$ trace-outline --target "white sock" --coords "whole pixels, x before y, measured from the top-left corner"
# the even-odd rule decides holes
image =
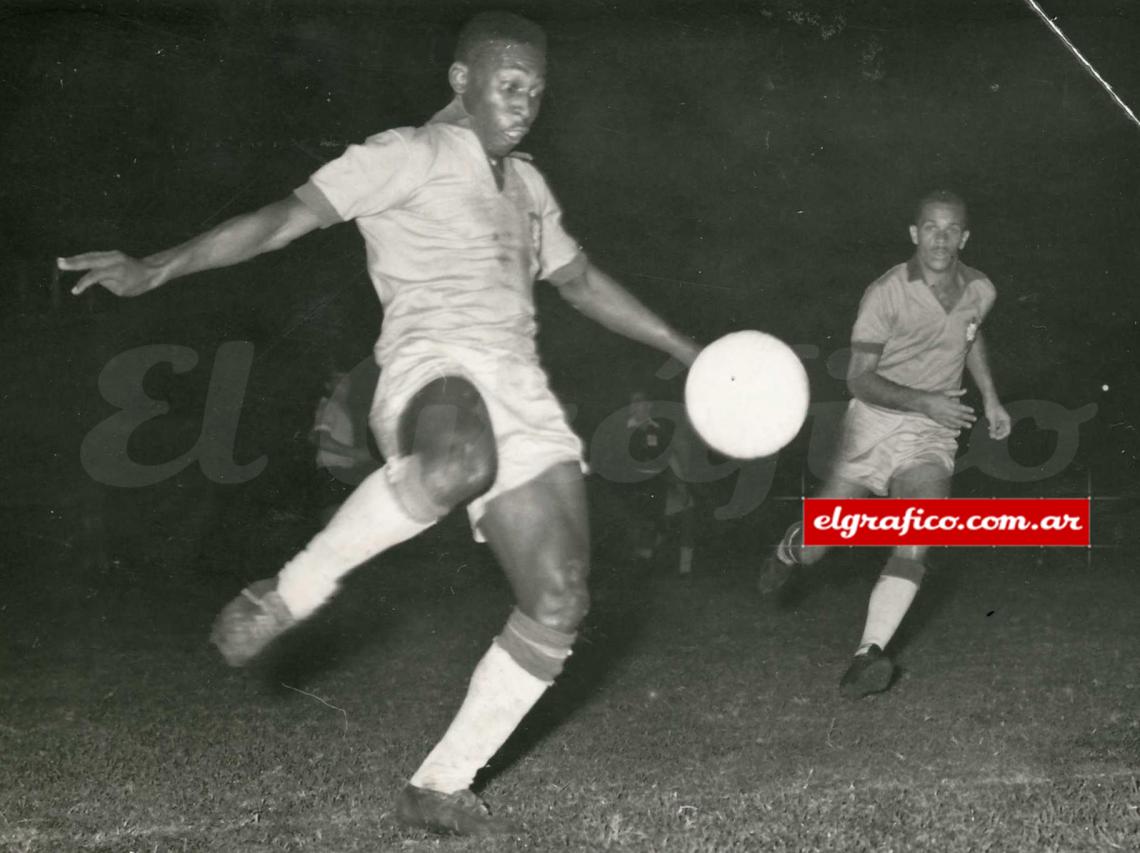
[[[909,608],[918,590],[918,585],[910,580],[890,575],[884,575],[879,578],[870,596],[866,622],[862,639],[857,654],[865,651],[873,644],[885,649]]]
[[[354,568],[377,554],[418,534],[432,525],[410,518],[397,499],[387,474],[389,466],[385,466],[368,477],[356,488],[324,528],[278,574],[277,591],[297,620],[307,618],[333,595],[340,579]]]
[[[786,565],[796,565],[801,563],[800,557],[803,549],[802,542],[802,523],[795,523],[788,528],[777,547],[775,554],[778,560]],[[795,545],[797,537],[799,538],[799,546]]]
[[[497,643],[493,643],[474,671],[465,700],[445,734],[410,780],[412,785],[444,793],[452,793],[470,787],[478,771],[492,758],[544,692],[549,685],[525,670]]]

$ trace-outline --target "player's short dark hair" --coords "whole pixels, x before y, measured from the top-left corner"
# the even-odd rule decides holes
[[[546,33],[539,25],[517,14],[499,11],[490,11],[477,14],[464,25],[458,36],[454,58],[455,61],[470,64],[476,60],[481,50],[489,44],[496,42],[511,42],[528,44],[545,53],[547,45]]]
[[[962,212],[965,225],[968,225],[968,207],[963,197],[953,191],[946,189],[936,189],[924,195],[917,204],[914,210],[913,221],[914,225],[920,225],[925,207],[931,204],[940,204],[958,207]]]

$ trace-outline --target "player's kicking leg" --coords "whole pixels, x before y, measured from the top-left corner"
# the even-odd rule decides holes
[[[450,727],[398,797],[397,815],[404,824],[441,832],[485,835],[510,831],[510,824],[489,814],[483,802],[469,790],[476,774],[494,755],[561,671],[571,652],[578,626],[588,610],[589,537],[584,483],[577,462],[555,465],[531,482],[493,498],[479,526],[506,573],[516,597],[516,607],[476,668],[465,698]]]
[[[494,481],[496,466],[495,444],[487,412],[475,388],[465,380],[446,376],[427,385],[413,397],[401,421],[401,457],[372,474],[357,487],[321,532],[274,577],[253,583],[223,609],[216,620],[210,637],[230,666],[244,666],[289,628],[312,614],[334,595],[340,580],[354,568],[374,556],[422,532],[456,506],[483,493]]]
[[[814,565],[830,550],[824,546],[803,546],[802,520],[797,520],[789,526],[773,553],[762,564],[757,580],[757,588],[763,595],[771,594],[779,590],[786,584],[796,567]],[[860,498],[868,495],[871,491],[864,485],[843,479],[833,478],[823,484],[815,498]]]
[[[847,696],[855,699],[888,689],[894,674],[894,665],[885,651],[914,599],[925,573],[925,556],[928,549],[923,546],[895,547],[871,593],[863,635],[852,662],[840,681],[840,689]],[[925,463],[907,469],[895,475],[891,482],[890,496],[894,498],[944,498],[950,495],[950,474],[943,464]]]

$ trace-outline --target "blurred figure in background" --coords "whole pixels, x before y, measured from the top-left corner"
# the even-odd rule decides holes
[[[317,449],[315,461],[318,471],[314,492],[314,501],[321,525],[325,525],[354,488],[380,466],[369,445],[369,432],[367,424],[370,391],[375,384],[375,378],[370,376],[370,386],[358,376],[359,370],[348,372],[333,365],[325,380],[323,394],[316,408],[310,439]],[[365,367],[372,367],[372,359],[366,359]]]
[[[654,418],[652,401],[644,390],[637,390],[631,396],[627,426],[630,431],[630,455],[640,473],[654,475],[650,478],[634,484],[634,520],[631,526],[631,549],[635,559],[654,563],[667,553],[672,554],[673,542],[677,548],[677,567],[680,574],[689,574],[692,570],[695,534],[695,503],[691,489],[685,477],[685,455],[689,446],[685,424],[678,425],[670,418]]]

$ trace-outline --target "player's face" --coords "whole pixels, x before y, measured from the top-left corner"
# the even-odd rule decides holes
[[[545,54],[530,44],[495,42],[486,46],[477,60],[469,66],[458,62],[452,67],[451,78],[453,87],[462,97],[465,108],[472,117],[472,127],[487,153],[492,156],[504,156],[520,143],[537,117],[545,86]]]
[[[959,252],[965,246],[970,233],[966,225],[965,212],[958,204],[930,203],[924,206],[918,223],[910,227],[911,238],[916,247],[919,262],[925,269],[935,272],[941,272],[951,268],[957,259]]]

